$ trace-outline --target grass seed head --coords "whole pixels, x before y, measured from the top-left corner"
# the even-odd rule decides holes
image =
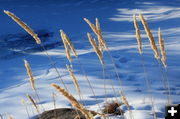
[[[104,64],[103,57],[101,51],[99,50],[95,40],[93,40],[93,39],[89,33],[87,33],[87,34],[89,41],[91,44],[97,55],[98,56],[101,63],[102,64]]]
[[[27,72],[28,75],[30,79],[30,83],[33,90],[35,90],[35,80],[34,80],[32,72],[29,64],[27,60],[24,60],[24,64],[26,68]]]
[[[56,84],[51,84],[52,88],[53,87],[64,96],[67,98],[72,105],[74,107],[79,110],[82,114],[84,114],[87,119],[93,119],[93,116],[91,112],[85,109],[83,105],[78,102],[70,93]]]
[[[150,42],[151,47],[154,52],[154,55],[156,59],[160,59],[159,53],[155,42],[154,38],[148,25],[145,19],[142,14],[139,14],[139,18],[140,18],[146,32],[148,38]]]
[[[142,44],[141,40],[140,31],[137,20],[136,19],[136,15],[133,15],[134,22],[134,26],[136,31],[136,37],[138,45],[139,53],[142,54]]]
[[[36,109],[38,113],[40,112],[38,107],[35,101],[31,96],[27,94],[27,96],[30,101]]]
[[[164,44],[164,38],[163,40],[162,34],[160,30],[160,27],[158,30],[158,35],[160,48],[162,57],[161,60],[165,68],[167,67],[166,60],[166,52]]]
[[[65,32],[64,34],[63,30],[60,30],[60,34],[64,45],[67,58],[71,64],[72,60],[72,58],[70,52],[67,41],[66,42]]]
[[[66,66],[71,77],[73,81],[75,86],[78,93],[80,93],[80,90],[79,85],[73,72],[69,66],[67,64]]]
[[[41,41],[37,34],[35,33],[34,32],[30,27],[19,18],[15,15],[9,11],[4,10],[4,13],[8,15],[10,17],[18,24],[27,32],[34,38],[37,44],[41,44]]]

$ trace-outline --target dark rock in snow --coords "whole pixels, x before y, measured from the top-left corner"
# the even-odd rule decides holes
[[[77,115],[76,110],[75,109],[65,108],[58,108],[60,109],[51,110],[43,112],[40,116],[39,118],[37,115],[37,117],[33,119],[74,119]],[[79,110],[78,113],[80,115],[80,119],[85,119],[84,115],[82,115],[82,114]],[[96,113],[92,111],[92,113],[95,117]]]

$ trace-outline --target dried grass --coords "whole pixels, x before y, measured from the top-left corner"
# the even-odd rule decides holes
[[[127,100],[122,91],[120,92],[121,98],[121,99],[124,105],[125,104],[127,106],[130,116],[131,119],[134,119],[132,112],[130,108],[130,106]]]
[[[41,44],[41,41],[37,34],[35,33],[34,32],[30,27],[19,18],[15,15],[9,11],[4,10],[4,13],[11,17],[14,21],[18,24],[27,32],[34,38],[37,44]]]
[[[108,114],[119,115],[123,115],[123,111],[119,109],[118,108],[123,104],[116,101],[111,101],[113,102],[108,102],[104,105],[104,109],[102,110],[104,114]]]
[[[61,38],[66,42],[71,49],[74,55],[74,56],[78,57],[78,56],[74,47],[69,38],[66,34],[66,32],[65,34],[63,30],[60,30],[61,34]]]
[[[96,30],[98,35],[97,36],[98,38],[99,48],[102,54],[104,50],[103,45],[104,44],[107,48],[105,41],[103,39],[102,32],[101,34],[100,24],[98,18],[96,18]]]
[[[100,48],[100,51],[103,52],[103,45],[108,51],[108,48],[105,42],[105,40],[104,40],[101,32],[99,20],[96,18],[96,26],[89,21],[88,19],[84,18],[84,19],[93,31],[96,35],[97,36]]]
[[[141,40],[140,31],[137,20],[136,19],[136,15],[133,15],[134,22],[134,26],[136,31],[136,37],[138,45],[139,53],[142,54],[142,44]]]
[[[154,39],[153,34],[152,34],[150,29],[145,19],[142,14],[139,14],[139,18],[140,18],[146,32],[148,38],[150,42],[151,47],[154,52],[154,54],[155,58],[159,60],[160,58],[158,50]]]
[[[158,30],[158,35],[160,47],[162,57],[161,60],[165,68],[167,68],[166,59],[166,51],[164,45],[164,40],[162,36],[162,34],[160,30],[160,27]]]
[[[67,64],[66,66],[68,70],[69,74],[71,77],[73,81],[77,91],[80,95],[81,92],[79,86],[79,85],[73,72],[69,66]]]
[[[103,57],[101,51],[99,50],[95,40],[94,41],[89,33],[87,33],[87,34],[89,41],[91,44],[96,53],[99,58],[100,61],[102,65],[104,64]]]
[[[24,64],[26,68],[27,72],[28,75],[30,79],[30,83],[33,90],[35,91],[35,80],[34,80],[32,72],[29,64],[27,60],[24,60]]]
[[[69,48],[64,34],[66,34],[61,30],[60,29],[60,34],[65,48],[67,58],[71,64],[72,61],[72,58],[70,54]]]
[[[38,113],[40,113],[39,109],[35,101],[31,96],[27,94],[27,96],[30,101],[33,105]]]
[[[79,110],[82,114],[84,114],[87,119],[93,119],[93,116],[90,111],[86,110],[83,105],[78,102],[70,93],[56,84],[51,84],[52,88],[53,87],[64,96],[67,98],[72,105],[74,107]]]

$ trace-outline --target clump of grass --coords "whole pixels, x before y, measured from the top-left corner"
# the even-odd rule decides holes
[[[130,117],[133,118],[132,111],[130,110],[130,106],[126,98],[123,93],[122,83],[121,83],[115,64],[114,60],[111,55],[109,49],[106,44],[105,40],[103,38],[100,26],[99,20],[96,18],[96,23],[95,25],[91,23],[88,19],[84,18],[84,19],[88,24],[94,32],[96,34],[98,41],[98,45],[96,42],[91,36],[89,33],[87,35],[92,46],[99,58],[101,64],[102,64],[104,70],[104,65],[103,56],[104,48],[107,50],[114,66],[115,71],[120,83],[121,89],[122,87],[121,94],[122,102],[127,106],[130,113]],[[84,114],[87,119],[93,119],[93,114],[89,111],[72,96],[67,89],[56,67],[51,58],[48,54],[47,51],[45,51],[49,59],[52,63],[55,68],[57,73],[61,80],[63,85],[64,85],[64,88],[62,88],[56,84],[52,84],[53,87],[57,89],[60,93],[66,97],[72,105],[74,107],[79,110],[82,114]],[[154,54],[155,58],[159,61],[160,57],[153,35],[146,21],[143,16],[143,15],[140,14],[139,16],[143,25],[147,35],[150,42],[151,47],[154,52]],[[37,34],[33,32],[33,30],[26,24],[17,17],[12,13],[8,11],[4,11],[4,13],[8,15],[34,38],[37,44],[41,44],[42,48],[45,50],[44,46],[42,45],[40,40]],[[80,65],[80,62],[77,54],[74,47],[69,38],[63,31],[64,30],[60,30],[60,34],[64,44],[66,51],[67,57],[72,66],[72,60],[70,52],[70,49],[78,60]],[[108,103],[104,106],[103,113],[108,114],[123,114],[122,110],[119,112],[117,112],[117,108],[123,104],[116,101],[109,103]],[[166,69],[167,69],[166,60],[166,52],[164,46],[164,41],[161,33],[159,29],[159,42],[162,56],[161,60],[165,68]],[[142,46],[140,34],[140,31],[137,23],[136,16],[134,16],[134,26],[136,30],[136,37],[138,44],[139,53],[142,55]],[[25,66],[30,79],[31,87],[36,93],[37,94],[35,86],[35,81],[30,67],[27,61],[25,60],[24,59]],[[74,75],[73,72],[69,66],[67,66],[69,73],[72,78],[78,92],[80,96],[80,88]],[[34,99],[29,95],[27,95],[28,98],[36,109],[39,115],[40,112],[39,107],[36,103]],[[90,83],[88,79],[87,80],[91,88],[94,95],[95,97],[95,94]],[[54,102],[54,106],[56,109],[55,101],[55,97],[53,97]],[[14,119],[10,116],[8,116],[9,119]],[[154,118],[156,118],[156,116],[154,113]],[[39,97],[38,94],[37,97]]]
[[[105,114],[109,114],[118,115],[123,115],[124,112],[120,109],[120,106],[123,105],[123,104],[116,101],[111,101],[113,102],[109,102],[105,104],[103,110],[101,111]]]
[[[123,91],[122,82],[119,75],[115,62],[113,58],[107,45],[104,39],[103,38],[102,33],[100,28],[100,24],[97,18],[96,19],[96,26],[90,22],[87,18],[84,18],[85,22],[89,25],[92,30],[96,35],[98,39],[99,45],[103,45],[103,46],[107,51],[113,64],[114,69],[118,80],[119,82],[120,87],[121,89],[119,90]],[[102,64],[103,66],[104,67],[104,64]],[[102,69],[104,70],[104,68]]]
[[[99,22],[97,18],[96,19],[96,26],[90,22],[87,18],[84,18],[84,19],[86,22],[97,36],[100,46],[102,46],[104,46],[107,50],[108,48],[106,44],[104,39],[103,38],[101,31]],[[102,51],[103,51],[102,47],[101,47]]]

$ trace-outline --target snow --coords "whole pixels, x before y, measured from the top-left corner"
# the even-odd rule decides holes
[[[132,113],[135,119],[153,119],[152,108],[150,98],[151,93],[147,89],[141,62],[141,58],[138,52],[134,28],[132,21],[132,14],[141,12],[148,20],[149,25],[155,37],[156,43],[158,43],[157,38],[157,29],[161,27],[166,46],[167,56],[168,71],[172,96],[172,103],[176,104],[180,102],[180,97],[179,68],[180,64],[179,60],[180,56],[179,25],[179,2],[166,1],[160,0],[159,2],[151,0],[147,2],[143,0],[136,2],[132,0],[125,1],[111,0],[104,1],[100,0],[85,1],[81,0],[60,1],[56,0],[49,0],[45,1],[41,0],[0,0],[0,6],[1,12],[0,16],[1,20],[0,39],[0,99],[0,113],[4,118],[6,111],[16,119],[28,119],[25,108],[21,103],[21,99],[24,98],[31,117],[35,116],[37,113],[31,111],[31,105],[27,99],[26,94],[35,95],[31,89],[24,65],[23,60],[26,58],[31,66],[36,83],[37,91],[44,107],[47,110],[54,109],[53,104],[52,93],[56,93],[56,103],[58,108],[66,107],[70,107],[70,103],[52,87],[49,84],[56,83],[63,87],[54,68],[44,52],[38,45],[36,45],[32,38],[28,36],[24,30],[22,29],[7,16],[1,10],[8,10],[14,13],[18,16],[36,31],[44,31],[50,35],[42,37],[43,42],[48,50],[47,51],[56,65],[70,93],[79,100],[78,96],[70,76],[69,77],[65,64],[69,64],[59,34],[59,30],[63,29],[71,39],[77,51],[81,63],[84,68],[96,94],[96,96],[93,95],[82,71],[77,59],[73,58],[74,73],[77,79],[83,94],[84,99],[87,109],[99,111],[98,105],[103,106],[107,97],[109,101],[116,99],[114,98],[111,82],[119,95],[119,83],[116,77],[112,62],[107,52],[104,53],[107,94],[104,91],[104,81],[102,73],[102,68],[98,59],[87,39],[86,32],[93,32],[83,20],[84,16],[92,21],[98,16],[102,27],[103,35],[114,59],[118,72],[123,83],[124,93],[132,109]],[[159,70],[158,64],[154,57],[145,33],[141,24],[139,25],[142,32],[143,49],[145,65],[149,79],[152,81],[152,94],[158,119],[164,119],[165,106],[167,102],[161,79],[161,73]],[[125,111],[125,117],[129,118],[129,112],[125,106],[120,107]],[[114,116],[110,115],[108,119],[121,119],[121,116]],[[26,35],[25,39],[21,38]],[[20,43],[16,41],[21,40]],[[98,115],[96,118],[100,118]],[[44,32],[39,32],[43,34]],[[8,37],[13,36],[13,38]]]

